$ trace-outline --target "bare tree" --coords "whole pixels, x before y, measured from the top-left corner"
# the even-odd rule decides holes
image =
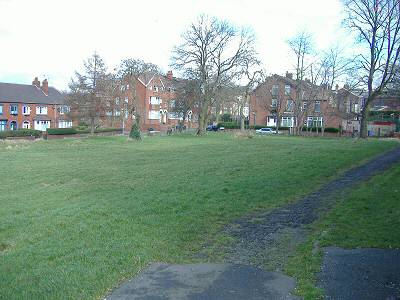
[[[196,81],[192,80],[184,80],[177,85],[176,90],[176,98],[170,108],[172,112],[176,114],[181,119],[181,123],[178,130],[181,130],[186,120],[190,123],[193,113],[194,108],[199,94],[199,87]]]
[[[75,79],[71,79],[69,86],[70,90],[67,100],[75,113],[76,113],[78,118],[89,120],[90,124],[91,132],[93,134],[95,129],[95,125],[98,120],[105,115],[106,105],[105,86],[106,66],[101,57],[96,52],[84,62],[84,73],[75,72]]]
[[[295,91],[296,89],[296,97],[293,98],[293,111],[294,119],[293,130],[293,134],[300,134],[304,122],[303,121],[305,115],[305,111],[303,108],[303,103],[310,100],[305,98],[305,94],[304,87],[305,89],[304,80],[306,79],[306,75],[310,70],[312,64],[310,55],[313,53],[313,39],[310,33],[303,31],[288,40],[288,44],[295,56],[295,60],[296,84]]]
[[[245,130],[245,122],[244,109],[246,105],[248,106],[250,102],[250,95],[257,85],[259,85],[265,78],[265,72],[261,69],[260,65],[261,65],[260,61],[255,57],[255,51],[253,55],[249,56],[244,59],[243,72],[243,77],[245,77],[246,84],[243,88],[243,95],[238,97],[237,98],[237,103],[239,111],[240,121],[240,128],[242,131]],[[249,112],[249,118],[250,116],[250,110]]]
[[[395,76],[396,65],[398,65],[400,49],[400,0],[343,0],[344,5],[347,15],[346,24],[354,31],[358,34],[360,44],[365,47],[365,53],[359,56],[359,62],[361,70],[361,80],[368,92],[364,105],[361,111],[361,124],[360,137],[368,137],[367,126],[367,119],[371,103],[378,96],[383,93],[385,89]]]
[[[175,69],[182,70],[188,79],[192,79],[197,81],[200,87],[199,108],[199,121],[197,133],[203,134],[206,126],[212,105],[219,88],[236,77],[237,77],[243,64],[243,60],[254,52],[254,38],[250,31],[243,29],[239,30],[227,22],[201,15],[182,36],[183,42],[178,46],[174,48],[172,56],[172,65]]]

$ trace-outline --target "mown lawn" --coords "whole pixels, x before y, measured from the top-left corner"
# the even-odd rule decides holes
[[[351,192],[349,196],[345,198],[331,211],[313,226],[313,233],[305,244],[299,247],[297,255],[290,260],[287,267],[288,273],[299,279],[298,293],[306,299],[323,299],[323,291],[315,287],[316,275],[320,270],[322,259],[322,248],[328,246],[336,246],[349,249],[354,248],[400,248],[400,165],[396,165],[382,174],[378,175]]]
[[[238,216],[257,209],[270,209],[307,193],[345,169],[392,147],[398,143],[367,140],[274,137],[236,138],[228,134],[211,134],[203,137],[179,136],[146,138],[142,143],[131,142],[121,137],[101,137],[85,139],[54,140],[12,144],[0,142],[0,168],[2,172],[0,183],[0,299],[100,299],[123,280],[132,276],[149,263],[155,261],[179,263],[193,261],[192,255],[226,223]]]

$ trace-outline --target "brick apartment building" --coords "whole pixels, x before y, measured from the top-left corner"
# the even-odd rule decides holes
[[[49,87],[47,79],[43,80],[42,83],[36,77],[31,85],[7,83],[0,83],[0,131],[8,130],[27,129],[34,129],[44,131],[48,128],[65,128],[72,127],[72,122],[67,116],[69,111],[69,107],[65,105],[65,100],[63,94],[53,87]]]
[[[135,107],[140,116],[140,128],[144,131],[151,128],[157,131],[165,131],[170,128],[177,126],[182,118],[178,114],[173,111],[174,105],[177,95],[176,91],[179,84],[181,84],[183,80],[173,77],[172,71],[168,71],[166,75],[149,72],[142,75],[135,79],[135,88],[130,87],[128,83],[120,87],[123,91],[123,100],[128,106],[136,99]],[[128,132],[133,122],[133,116],[128,113],[122,114],[118,111],[109,111],[106,114],[108,120],[104,123],[110,124],[110,119],[117,117],[114,126],[124,127]],[[194,117],[190,111],[185,118],[185,124],[188,128],[193,125]],[[117,99],[118,102],[122,100]]]
[[[342,128],[346,124],[345,130],[358,130],[353,122],[358,124],[357,113],[359,113],[361,104],[361,98],[349,92],[345,88],[333,90],[331,88],[313,85],[310,81],[306,80],[301,82],[301,99],[297,99],[300,93],[297,90],[299,83],[294,80],[292,74],[287,72],[286,76],[274,75],[267,77],[265,81],[257,87],[250,98],[249,113],[250,125],[257,125],[276,126],[278,121],[280,127],[295,127],[297,124],[309,127],[329,127]],[[278,115],[281,120],[276,120]]]

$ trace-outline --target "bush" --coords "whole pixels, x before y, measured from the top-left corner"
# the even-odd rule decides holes
[[[122,128],[96,128],[95,131],[95,133],[108,132],[122,132]]]
[[[222,122],[217,124],[218,128],[223,127],[226,129],[240,129],[240,124],[239,124],[235,122]],[[270,128],[274,130],[276,130],[276,127],[274,126],[260,125],[251,125],[249,126],[251,127],[247,126],[244,127],[248,128],[252,130],[255,130],[263,128]],[[287,127],[279,127],[279,130],[289,130],[289,128]]]
[[[42,132],[38,130],[28,129],[17,129],[19,130],[14,130],[0,131],[0,139],[4,139],[8,137],[30,137],[32,136],[36,138],[40,137],[42,134]]]
[[[326,127],[324,130],[324,132],[327,132],[336,133],[340,131],[340,129],[332,127]],[[306,131],[317,132],[317,127],[307,128],[308,127],[304,127],[303,126],[302,131]],[[318,132],[322,132],[322,128],[318,128]]]
[[[78,133],[76,129],[72,128],[47,128],[47,134],[50,135],[71,135],[76,134]]]
[[[218,128],[223,127],[226,129],[240,129],[240,124],[239,124],[235,122],[220,122],[222,123],[218,123],[217,126]]]
[[[141,136],[140,129],[137,123],[138,122],[134,122],[132,125],[131,130],[129,134],[129,138],[137,140],[141,140]]]
[[[324,131],[327,132],[336,133],[340,132],[340,129],[338,128],[330,127],[326,127]]]

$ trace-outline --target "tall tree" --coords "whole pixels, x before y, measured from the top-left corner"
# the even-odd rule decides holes
[[[265,72],[260,68],[261,63],[255,56],[254,52],[253,55],[249,55],[244,59],[243,70],[243,75],[245,84],[242,89],[243,91],[241,96],[237,97],[237,103],[239,111],[240,121],[240,128],[242,131],[245,130],[245,119],[244,110],[246,106],[249,106],[250,100],[250,95],[257,85],[259,85],[265,78]],[[250,120],[250,110],[249,113],[249,122]]]
[[[96,122],[100,117],[104,116],[107,105],[105,91],[106,73],[107,69],[105,64],[101,57],[96,52],[84,62],[84,71],[81,73],[75,71],[75,80],[73,77],[69,85],[70,91],[67,100],[75,113],[77,114],[79,118],[84,119],[89,121],[92,135],[94,133]]]
[[[293,123],[293,134],[300,134],[304,122],[303,121],[305,115],[305,111],[303,108],[303,103],[310,101],[305,95],[305,88],[308,86],[304,82],[312,64],[311,59],[311,55],[314,51],[313,46],[313,39],[310,33],[303,31],[295,35],[295,36],[288,40],[288,44],[295,56],[295,74],[296,88],[295,86],[296,93],[296,97],[293,98],[293,109],[292,107],[294,118]]]
[[[200,89],[197,82],[193,80],[184,80],[177,85],[176,90],[176,98],[171,104],[171,112],[176,114],[181,119],[181,123],[180,130],[181,130],[186,119],[190,122],[193,116],[193,113],[196,102],[200,93]]]
[[[182,70],[186,77],[197,81],[200,87],[199,108],[199,121],[197,133],[203,135],[207,123],[211,107],[218,91],[222,86],[229,82],[239,74],[245,58],[254,52],[254,37],[249,30],[235,28],[235,27],[227,22],[201,15],[197,21],[191,24],[189,29],[182,36],[183,42],[174,48],[172,55],[172,66],[178,70]]]
[[[364,51],[359,57],[358,61],[361,69],[360,79],[367,90],[367,96],[361,112],[361,124],[360,137],[368,137],[367,126],[367,119],[371,103],[382,93],[395,76],[396,66],[399,62],[400,46],[400,0],[343,0],[345,10],[347,14],[346,23],[348,27],[357,33],[359,44]]]

